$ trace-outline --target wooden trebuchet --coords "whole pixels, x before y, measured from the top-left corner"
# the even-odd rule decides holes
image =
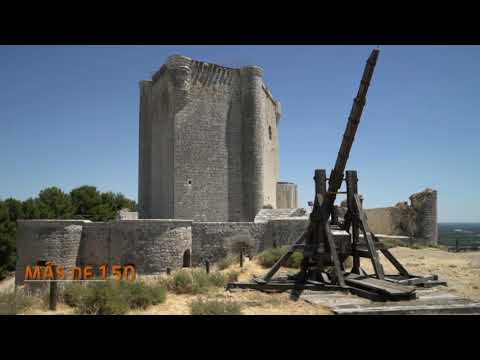
[[[358,91],[352,106],[335,164],[328,179],[324,169],[315,169],[315,193],[313,207],[307,229],[295,240],[288,250],[272,267],[263,278],[254,278],[254,283],[229,283],[228,288],[244,288],[264,290],[304,289],[349,291],[357,295],[380,301],[391,300],[407,300],[415,298],[415,289],[411,285],[415,284],[434,285],[440,283],[436,277],[422,277],[412,276],[401,264],[378,240],[370,229],[358,192],[356,171],[352,170],[345,172],[347,162],[366,101],[367,94],[379,54],[379,49],[373,49],[365,66]],[[295,251],[304,250],[299,273],[286,279],[273,277]],[[347,203],[347,211],[343,224],[338,224],[334,215],[334,202],[344,180],[347,186]],[[377,250],[378,248],[399,272],[399,275],[385,275]],[[367,258],[371,260],[375,275],[367,275],[360,265],[360,258]],[[349,256],[353,256],[353,265],[350,272],[345,271],[344,262]],[[359,238],[362,233],[363,240]]]
[[[341,144],[334,167],[330,174],[327,193],[326,205],[331,214],[337,193],[341,186],[347,162],[364,107],[366,103],[366,97],[377,61],[379,54],[379,49],[373,49],[367,61],[356,97],[355,96]]]

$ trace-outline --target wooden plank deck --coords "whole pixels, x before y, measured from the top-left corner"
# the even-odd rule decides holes
[[[325,291],[321,292],[305,290],[300,297],[300,298],[310,303],[322,305],[329,307],[335,314],[344,315],[415,315],[438,314],[476,314],[480,315],[480,303],[463,297],[456,293],[449,292],[447,287],[439,286],[439,287],[423,289],[416,288],[417,299],[404,301],[384,302],[374,302],[354,295],[331,291]]]
[[[385,299],[398,300],[403,300],[410,299],[415,297],[415,287],[395,283],[370,277],[360,275],[351,273],[345,278],[346,282],[349,286],[374,292],[384,296]]]

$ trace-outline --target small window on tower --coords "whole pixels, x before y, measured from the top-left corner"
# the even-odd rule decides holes
[[[268,129],[269,135],[269,139],[272,140],[272,130],[270,125]]]
[[[192,184],[191,178],[190,180],[189,178],[187,182],[188,186],[191,186]]]

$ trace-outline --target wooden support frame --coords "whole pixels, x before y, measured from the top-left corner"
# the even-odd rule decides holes
[[[355,211],[359,221],[359,224],[365,239],[368,251],[369,251],[376,277],[381,280],[385,279],[384,278],[384,271],[382,266],[379,260],[379,257],[373,240],[371,236],[371,231],[370,231],[365,213],[363,211],[361,202],[359,198],[358,194],[354,194],[354,199]]]
[[[345,225],[346,229],[345,230],[349,231],[350,225],[352,229],[351,233],[352,247],[352,252],[353,264],[351,272],[358,274],[360,274],[360,257],[357,251],[357,247],[359,242],[359,227],[358,218],[354,211],[355,208],[354,203],[355,202],[354,195],[358,193],[358,185],[357,171],[346,171],[347,199],[347,204],[348,208],[347,217]]]

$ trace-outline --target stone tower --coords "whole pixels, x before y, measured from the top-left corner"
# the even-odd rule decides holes
[[[416,236],[427,244],[433,245],[437,245],[438,241],[437,205],[437,191],[428,188],[422,192],[417,193],[410,196],[411,205],[416,213],[416,225],[417,231]]]
[[[192,219],[199,221],[252,221],[259,210],[266,205],[276,208],[276,193],[279,170],[277,129],[281,114],[280,103],[273,98],[262,78],[262,69],[256,66],[249,66],[238,69],[230,68],[198,61],[182,56],[176,55],[168,58],[166,63],[153,76],[150,81],[140,81],[139,185],[139,219],[163,218]]]

